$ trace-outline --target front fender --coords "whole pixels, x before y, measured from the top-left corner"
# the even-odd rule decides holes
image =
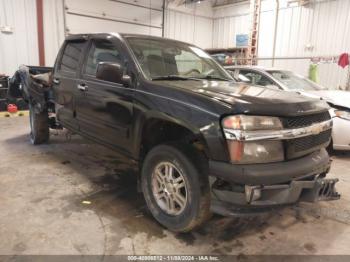
[[[205,115],[191,108],[187,108],[186,116],[192,116],[190,119],[178,116],[179,114],[170,114],[163,111],[153,110],[149,110],[143,114],[138,114],[133,131],[134,133],[133,137],[135,138],[134,143],[135,148],[134,149],[135,158],[138,159],[140,154],[140,150],[142,143],[143,132],[148,123],[155,120],[167,122],[186,129],[192,133],[195,138],[202,142],[205,146],[205,152],[209,159],[220,161],[228,161],[228,154],[226,145],[218,119],[209,115]],[[181,111],[177,111],[178,112],[181,116]]]

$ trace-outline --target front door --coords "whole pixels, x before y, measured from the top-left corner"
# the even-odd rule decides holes
[[[123,67],[126,63],[117,39],[109,40],[103,38],[99,39],[97,38],[91,40],[88,54],[81,72],[81,79],[78,84],[78,88],[80,92],[77,107],[77,117],[80,127],[80,131],[97,140],[117,148],[127,155],[130,154],[130,129],[133,121],[133,93],[132,88],[127,88],[121,84],[101,80],[96,78],[97,67],[100,62],[107,62],[120,63]]]

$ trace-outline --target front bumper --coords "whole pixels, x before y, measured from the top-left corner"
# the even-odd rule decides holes
[[[326,175],[330,167],[330,161],[326,151],[323,149],[319,151],[299,159],[286,162],[268,164],[246,165],[235,165],[224,163],[210,162],[210,170],[212,185],[212,212],[224,215],[234,215],[238,216],[247,215],[268,211],[273,208],[296,203],[299,201],[314,202],[322,200],[333,200],[341,198],[334,187],[339,179],[325,179]]]
[[[213,161],[209,161],[209,174],[213,176],[229,182],[233,182],[238,184],[253,185],[257,185],[261,184],[266,185],[270,185],[282,183],[305,177],[328,172],[330,167],[330,160],[328,154],[324,148],[320,150],[301,158],[289,161],[265,164],[258,164],[236,165],[224,162]]]

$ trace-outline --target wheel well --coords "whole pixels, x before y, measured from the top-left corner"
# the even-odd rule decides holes
[[[186,145],[192,145],[193,147],[207,155],[207,150],[206,145],[202,137],[198,134],[196,134],[189,129],[185,127],[178,124],[167,121],[162,120],[152,119],[147,122],[143,129],[141,142],[140,147],[140,158],[141,162],[149,151],[154,147],[161,144],[177,142],[178,143],[182,143]]]

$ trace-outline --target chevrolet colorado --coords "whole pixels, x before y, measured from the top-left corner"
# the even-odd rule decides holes
[[[24,96],[30,107],[31,143],[38,144],[49,142],[49,128],[65,128],[94,141],[114,149],[120,154],[120,171],[132,170],[137,174],[140,188],[151,213],[158,222],[173,231],[188,231],[202,224],[212,212],[230,216],[248,215],[275,207],[291,204],[301,201],[333,200],[340,197],[335,188],[336,179],[326,179],[331,163],[325,148],[330,142],[332,124],[327,105],[322,101],[275,89],[236,83],[230,75],[203,50],[190,44],[162,38],[138,35],[109,33],[73,35],[68,37],[60,50],[53,68],[22,66],[11,79],[10,94]]]

